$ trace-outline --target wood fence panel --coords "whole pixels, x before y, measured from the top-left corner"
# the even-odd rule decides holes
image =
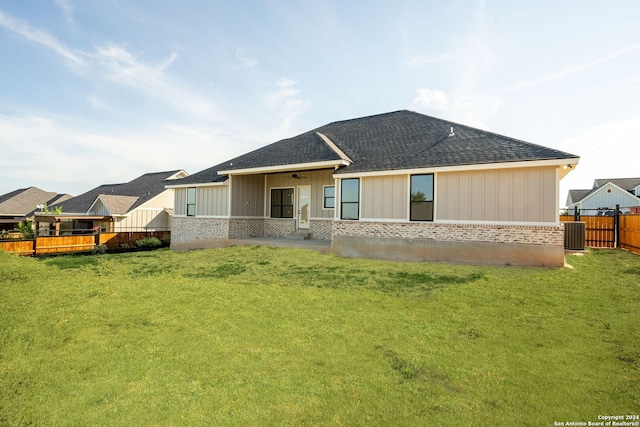
[[[85,251],[91,251],[95,246],[95,235],[66,235],[64,236],[60,236],[38,237],[36,240],[36,255]]]
[[[34,255],[34,240],[7,240],[5,241],[0,241],[0,249],[5,252],[16,253],[20,255]]]
[[[119,247],[118,238],[118,233],[112,232],[114,233],[100,233],[99,236],[99,244],[102,245],[106,245],[108,249],[114,249]]]
[[[586,246],[590,247],[611,248],[615,248],[615,218],[610,216],[581,216],[580,220],[586,223]]]
[[[635,253],[640,254],[640,215],[622,215],[620,218],[619,228],[620,227],[619,235],[620,243],[620,247]]]

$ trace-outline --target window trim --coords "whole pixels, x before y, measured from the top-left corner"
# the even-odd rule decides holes
[[[333,185],[323,185],[323,210],[333,210],[335,209],[336,199],[336,188],[335,184]],[[325,192],[327,188],[331,187],[335,190],[334,191],[333,197],[328,197],[333,200],[333,207],[328,207],[326,206],[326,202],[328,198]]]
[[[409,221],[414,222],[434,222],[435,218],[435,173],[420,173],[418,174],[413,174],[409,175]],[[422,202],[412,202],[412,192],[413,177],[419,176],[431,176],[432,182],[432,187],[431,200],[426,200]],[[413,219],[413,209],[414,203],[431,203],[431,219]]]
[[[186,207],[185,216],[190,217],[195,217],[196,215],[197,209],[196,211],[197,205],[197,191],[196,187],[187,187],[186,192]],[[190,190],[193,190],[193,203],[189,203],[189,196]],[[189,214],[189,207],[193,205],[193,210],[192,214]]]
[[[295,187],[288,187],[269,187],[269,206],[268,204],[269,210],[269,218],[276,219],[295,219],[295,209],[296,195],[296,191]],[[292,217],[274,217],[273,214],[273,190],[292,190],[292,205],[283,205],[281,202],[280,206],[281,210],[283,206],[291,206]]]
[[[360,193],[361,195],[360,187],[361,181],[360,183],[360,178],[348,178],[340,180],[340,220],[349,220],[356,221],[360,219]],[[357,190],[357,202],[344,202],[343,187],[345,181],[357,181],[358,185]],[[349,205],[357,205],[357,218],[344,218],[344,206],[348,204]]]

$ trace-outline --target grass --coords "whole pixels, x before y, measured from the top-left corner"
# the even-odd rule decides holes
[[[640,414],[640,257],[618,250],[593,251],[583,256],[568,256],[572,268],[553,270],[401,263],[342,258],[303,250],[261,247],[236,247],[180,253],[164,250],[139,253],[30,259],[0,253],[0,425],[553,425],[554,421],[597,421],[598,415]]]

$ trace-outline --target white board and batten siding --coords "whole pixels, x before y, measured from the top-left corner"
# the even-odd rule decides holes
[[[229,186],[225,184],[226,185],[206,186],[196,187],[196,216],[225,217],[229,215],[228,209],[229,201]],[[174,213],[177,216],[186,216],[187,188],[176,188],[174,194],[175,198]]]
[[[484,222],[553,223],[557,222],[557,184],[555,167],[533,167],[529,168],[468,171],[438,173],[434,175],[435,184],[434,197],[436,209],[435,216],[436,221]],[[361,177],[361,219],[409,221],[410,175],[404,175]]]
[[[264,217],[264,175],[260,174],[257,175],[244,175],[231,177],[231,185],[233,190],[232,196],[231,217]]]
[[[406,220],[408,216],[409,180],[407,175],[367,177],[361,179],[361,198],[362,202],[361,213],[362,218],[370,219],[391,220]]]
[[[436,193],[437,219],[447,221],[531,222],[536,223],[555,223],[557,219],[557,184],[555,167],[544,167],[542,168],[527,168],[443,173],[437,174]]]

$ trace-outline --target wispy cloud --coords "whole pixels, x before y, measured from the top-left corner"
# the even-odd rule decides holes
[[[77,65],[85,65],[85,61],[78,52],[66,46],[50,34],[44,31],[34,28],[24,21],[12,17],[0,10],[0,26],[12,31],[28,39],[44,46]]]
[[[236,58],[240,63],[243,66],[249,68],[256,66],[258,64],[258,60],[248,55],[243,47],[238,47],[236,50],[235,54]]]
[[[70,2],[70,0],[54,0],[54,1],[58,6],[61,10],[63,16],[68,23],[74,23],[73,12]]]
[[[210,101],[201,97],[168,76],[166,70],[177,60],[178,55],[174,52],[164,61],[154,66],[147,64],[140,60],[123,46],[111,43],[93,47],[95,52],[81,52],[66,46],[49,33],[33,27],[28,23],[12,17],[0,10],[0,25],[28,39],[36,42],[48,48],[68,60],[72,66],[83,65],[82,74],[91,79],[104,78],[135,89],[147,96],[158,99],[180,111],[200,117],[210,117],[217,112],[214,104]],[[87,100],[95,107],[100,107],[100,102],[90,96]],[[68,5],[67,1],[60,1],[61,5]]]
[[[0,114],[0,133],[3,143],[3,152],[10,155],[0,156],[0,195],[12,190],[18,185],[34,185],[50,191],[68,192],[75,195],[79,194],[104,183],[126,181],[148,172],[183,168],[192,173],[227,159],[239,155],[244,148],[238,142],[236,135],[230,136],[210,128],[194,128],[180,124],[157,127],[144,126],[124,129],[100,128],[94,123],[86,123],[70,117],[45,115],[33,112],[24,112],[9,116]],[[16,162],[15,158],[28,158],[29,162]],[[189,150],[176,149],[187,144]]]
[[[270,135],[265,137],[269,139],[276,139],[291,135],[293,123],[298,116],[309,108],[311,104],[301,96],[301,91],[298,87],[298,82],[287,78],[281,78],[274,83],[271,91],[266,94],[265,98],[265,105],[279,124]]]
[[[102,46],[95,46],[95,53],[90,56],[109,79],[123,85],[128,86],[153,98],[161,100],[167,104],[173,106],[182,112],[187,112],[202,117],[211,117],[216,111],[214,104],[208,100],[201,98],[186,87],[169,77],[165,72],[166,68],[177,59],[177,54],[172,53],[168,60],[154,67],[141,61],[123,46],[112,44],[107,44]]]
[[[542,85],[565,78],[566,77],[610,61],[624,55],[640,49],[640,43],[624,48],[605,56],[589,62],[569,67],[544,77],[527,81],[514,86],[506,92],[513,92],[528,88]]]

